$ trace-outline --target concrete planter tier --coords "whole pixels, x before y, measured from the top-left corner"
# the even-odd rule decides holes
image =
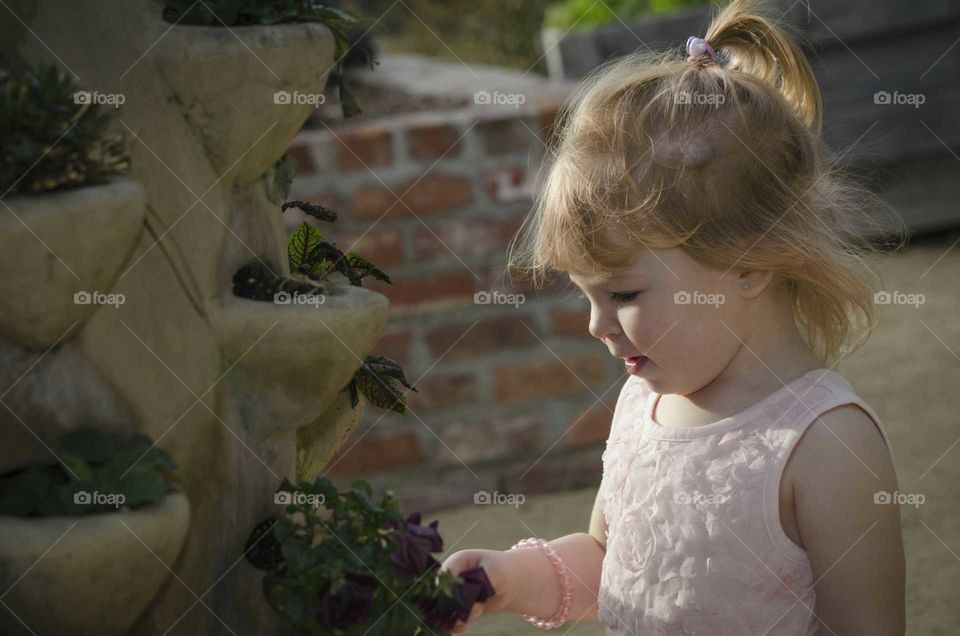
[[[70,634],[76,636],[121,636],[128,631],[171,574],[169,567],[174,563],[185,541],[190,523],[190,506],[184,493],[171,493],[158,503],[132,510],[124,508],[116,512],[73,517],[62,516],[31,518],[0,516],[0,584],[7,591],[3,602],[36,634]],[[1,625],[17,624],[11,617],[5,616]]]
[[[276,616],[262,596],[261,573],[242,559],[246,541],[257,522],[279,513],[272,496],[282,479],[313,478],[356,420],[360,409],[345,407],[343,389],[379,337],[389,308],[386,298],[371,291],[331,283],[325,303],[317,308],[250,301],[233,296],[232,276],[244,264],[259,260],[280,275],[289,274],[284,223],[272,168],[315,106],[293,95],[321,95],[335,58],[331,31],[317,23],[220,28],[173,25],[162,20],[163,2],[138,0],[94,8],[63,0],[38,0],[18,14],[43,43],[26,31],[1,43],[4,53],[32,64],[67,63],[85,90],[125,96],[115,126],[128,137],[132,178],[143,185],[146,213],[141,232],[125,243],[122,259],[102,243],[105,233],[92,223],[76,227],[77,239],[98,245],[99,265],[115,269],[115,258],[123,264],[110,290],[126,297],[120,308],[92,313],[63,351],[54,351],[39,363],[21,353],[27,340],[16,333],[0,352],[28,374],[10,395],[17,417],[0,411],[2,430],[19,431],[16,467],[27,457],[40,457],[58,433],[75,424],[51,417],[55,379],[96,372],[96,391],[87,391],[91,419],[113,430],[146,433],[175,459],[190,510],[190,529],[180,556],[164,560],[176,576],[158,588],[127,633],[148,636],[164,634],[275,633]],[[91,579],[91,593],[108,595],[150,569],[166,570],[140,546],[152,563]],[[72,412],[72,392],[58,396],[56,413]],[[306,472],[298,474],[298,456]]]
[[[239,361],[224,382],[228,387],[229,408],[246,430],[260,439],[297,430],[312,423],[319,414],[335,403],[337,397],[363,362],[363,353],[377,337],[386,322],[388,305],[384,295],[345,284],[327,285],[322,304],[278,304],[227,296],[212,315],[226,359]],[[259,344],[250,350],[250,344],[262,336]]]
[[[2,201],[6,207],[0,217],[0,265],[6,274],[0,281],[0,336],[29,348],[46,349],[66,336],[73,323],[83,324],[100,306],[91,294],[109,294],[122,265],[128,258],[142,230],[146,210],[143,187],[131,179],[119,178],[107,184],[47,193],[18,195]]]

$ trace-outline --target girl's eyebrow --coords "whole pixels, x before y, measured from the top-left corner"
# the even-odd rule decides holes
[[[629,286],[628,281],[621,278],[619,279],[612,279],[607,281],[603,281],[597,284],[597,287],[605,286],[613,289],[618,287]],[[582,287],[575,282],[571,277],[570,282],[577,288],[581,291],[585,291]]]

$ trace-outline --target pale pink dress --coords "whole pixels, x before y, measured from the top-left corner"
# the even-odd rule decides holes
[[[812,573],[805,551],[790,540],[779,523],[779,484],[785,463],[801,435],[819,414],[842,404],[857,404],[873,419],[890,450],[889,441],[876,413],[854,391],[841,374],[823,367],[808,372],[739,413],[700,427],[666,427],[650,418],[658,395],[638,376],[629,376],[620,393],[603,457],[603,474],[600,490],[605,500],[603,514],[609,527],[600,583],[598,616],[608,636],[661,634],[717,636],[738,635],[805,636],[819,633]]]

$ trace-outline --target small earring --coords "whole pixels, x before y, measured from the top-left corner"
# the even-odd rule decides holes
[[[744,289],[749,289],[751,285],[750,282],[745,280],[746,281],[741,281],[741,287]]]

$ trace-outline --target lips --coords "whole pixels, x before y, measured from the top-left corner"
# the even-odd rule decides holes
[[[626,364],[631,365],[635,364],[639,361],[643,359],[643,356],[633,356],[625,358],[624,359]]]

